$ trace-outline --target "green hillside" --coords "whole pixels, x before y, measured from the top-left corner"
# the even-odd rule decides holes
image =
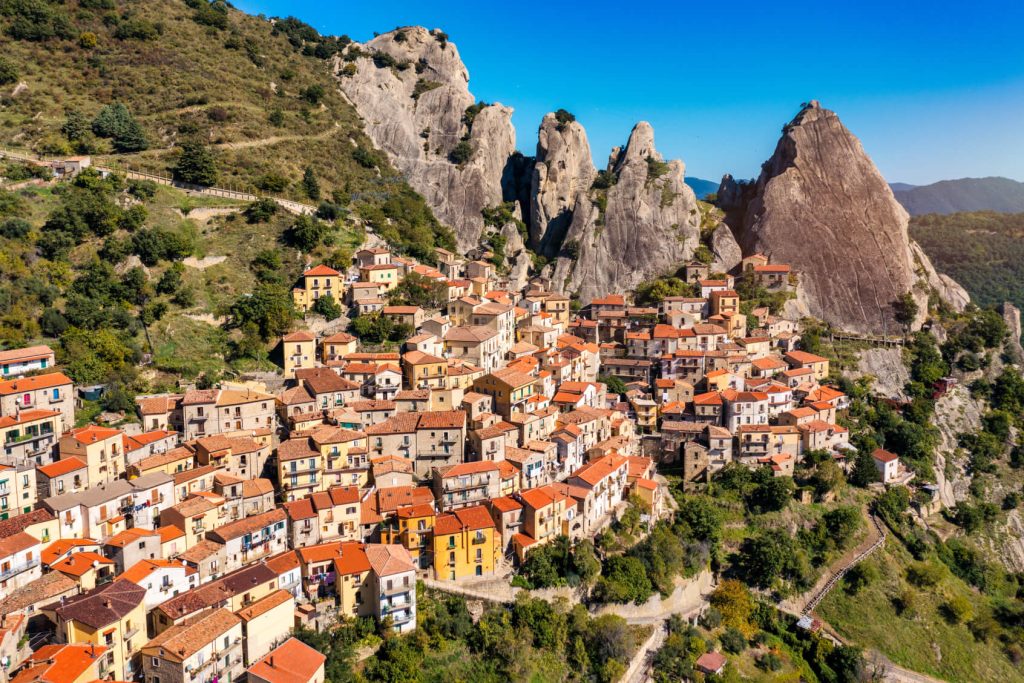
[[[1024,214],[1009,214],[986,211],[945,215],[931,214],[911,218],[910,235],[917,241],[939,271],[950,276],[964,287],[979,306],[993,306],[1009,301],[1019,307],[1024,306]]]
[[[331,75],[331,62],[349,40],[319,36],[311,27],[292,19],[273,21],[242,14],[220,1],[197,0],[0,0],[0,149],[49,157],[90,154],[97,165],[142,170],[195,182],[299,200],[320,207],[316,218],[298,218],[264,202],[252,207],[115,176],[104,179],[88,171],[72,182],[41,182],[45,169],[0,158],[0,349],[36,342],[51,343],[77,383],[112,382],[136,392],[163,389],[181,378],[216,377],[265,366],[276,336],[294,324],[290,289],[306,262],[325,262],[344,268],[363,238],[363,224],[371,226],[399,251],[431,261],[435,245],[453,246],[452,236],[361,130],[358,115],[342,96]],[[152,361],[139,373],[135,363],[148,354]],[[118,392],[112,392],[107,407],[118,408]]]

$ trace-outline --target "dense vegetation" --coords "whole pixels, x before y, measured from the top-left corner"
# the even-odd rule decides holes
[[[1024,307],[1024,214],[1009,214],[986,211],[945,215],[932,214],[911,218],[910,235],[917,241],[939,271],[949,275],[966,289],[976,303],[981,306],[995,306],[1007,300],[1019,307]]]
[[[298,637],[327,655],[326,674],[331,683],[362,681],[370,683],[410,683],[459,680],[497,683],[508,680],[598,682],[615,682],[623,675],[636,648],[649,632],[649,627],[632,627],[616,615],[592,617],[583,606],[549,602],[523,595],[511,606],[488,606],[475,624],[462,596],[430,593],[420,588],[418,594],[419,628],[407,637],[387,634],[376,653],[362,663],[355,663],[355,646],[371,633],[372,620],[348,621],[327,632],[299,631]]]

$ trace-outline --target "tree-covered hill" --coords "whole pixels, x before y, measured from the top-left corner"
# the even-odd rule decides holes
[[[436,242],[450,244],[446,231],[362,131],[359,116],[339,91],[330,70],[331,60],[350,40],[323,36],[296,19],[270,20],[236,11],[222,0],[0,0],[0,146],[52,157],[87,153],[106,165],[123,166],[167,175],[173,172],[187,180],[283,196],[314,203],[323,198],[371,217],[390,200],[386,217],[396,223],[404,246],[428,253]],[[183,169],[179,163],[183,150],[200,151],[207,167]],[[308,168],[319,183],[314,197],[304,179]]]
[[[1007,300],[1019,307],[1024,306],[1024,213],[1009,214],[986,211],[945,215],[931,214],[912,218],[910,226],[911,235],[920,245],[938,270],[950,276],[966,288],[974,301],[980,306],[994,306]]]

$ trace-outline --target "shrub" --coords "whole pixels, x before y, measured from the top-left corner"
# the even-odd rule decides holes
[[[363,147],[359,146],[354,149],[352,155],[353,159],[362,167],[370,169],[376,168],[382,165],[380,160],[376,153]]]
[[[14,65],[9,60],[2,56],[0,56],[0,85],[4,85],[17,82],[19,77],[18,72]]]
[[[332,321],[340,317],[343,313],[341,306],[335,300],[331,294],[327,294],[318,298],[312,307],[312,311],[317,314],[324,316],[328,321]]]
[[[915,586],[922,588],[931,588],[937,585],[943,579],[943,572],[941,567],[931,562],[917,562],[907,568],[906,572],[908,581]]]
[[[667,163],[652,156],[648,156],[646,160],[648,173],[647,174],[647,180],[654,180],[663,176],[669,172],[669,166]]]
[[[283,111],[279,109],[274,109],[268,116],[268,122],[272,125],[276,127],[283,127],[285,123],[285,116]]]
[[[461,166],[471,159],[475,151],[473,145],[467,140],[461,140],[454,147],[449,154],[449,160],[453,163]]]
[[[950,597],[943,605],[943,610],[949,621],[957,624],[966,622],[971,620],[973,616],[973,609],[969,600],[962,595],[957,594]]]
[[[288,186],[288,180],[282,176],[272,173],[268,173],[257,178],[256,183],[257,188],[263,191],[277,193],[283,192]]]
[[[720,641],[724,650],[734,654],[738,654],[744,651],[747,646],[747,639],[738,629],[731,627],[727,627],[720,637]]]
[[[10,239],[22,239],[27,236],[31,229],[31,225],[25,220],[18,218],[10,218],[0,223],[0,236]]]
[[[157,26],[150,22],[142,19],[134,18],[130,18],[119,23],[117,28],[114,33],[115,38],[121,40],[136,40],[145,41],[152,40],[158,37],[159,33]]]
[[[266,222],[277,213],[279,207],[275,200],[268,198],[261,198],[250,204],[245,210],[244,215],[247,222],[251,224],[262,223]]]
[[[559,108],[555,113],[555,117],[557,122],[557,130],[562,131],[567,127],[569,123],[573,122],[577,119],[573,114],[564,109]]]
[[[319,84],[313,84],[300,91],[300,98],[312,105],[319,105],[325,96],[326,92],[323,86]]]
[[[188,2],[189,6],[195,10],[192,18],[198,24],[212,27],[219,30],[223,30],[228,27],[227,4],[221,0],[215,0],[212,2],[205,0],[196,0]]]

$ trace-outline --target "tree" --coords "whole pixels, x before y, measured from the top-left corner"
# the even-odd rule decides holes
[[[332,295],[329,293],[318,298],[314,303],[311,310],[315,313],[324,316],[328,321],[332,321],[340,317],[343,313],[341,306],[337,303]]]
[[[912,326],[919,312],[919,307],[911,292],[906,292],[893,302],[894,319],[908,329]]]
[[[773,477],[770,469],[763,468],[754,473],[758,482],[747,499],[747,504],[755,513],[761,513],[782,510],[793,498],[795,491],[795,483],[791,477]]]
[[[232,326],[243,327],[248,323],[254,323],[263,341],[279,336],[288,330],[295,316],[291,294],[285,287],[273,284],[260,283],[251,294],[243,294],[230,307]]]
[[[102,108],[92,123],[92,130],[99,137],[111,139],[115,151],[121,153],[128,153],[142,151],[148,148],[148,141],[141,127],[124,104],[120,103],[115,103]]]
[[[856,595],[861,590],[869,585],[878,578],[879,574],[877,567],[874,563],[862,561],[848,570],[844,577],[844,584],[847,592],[852,595]]]
[[[748,636],[754,631],[750,620],[754,612],[754,600],[746,586],[733,578],[722,581],[713,592],[710,598],[710,605],[719,611],[722,621],[727,627],[731,627]]]
[[[182,182],[204,186],[213,186],[216,182],[218,173],[216,159],[213,153],[205,143],[197,138],[190,138],[182,143],[181,147],[182,151],[173,170],[174,178]]]
[[[625,383],[618,376],[602,374],[598,376],[598,381],[606,385],[608,392],[621,395],[627,393],[627,388]]]
[[[319,183],[315,174],[311,166],[307,166],[304,172],[302,184],[304,191],[309,199],[317,202],[321,196],[321,191]]]
[[[879,480],[879,474],[874,462],[873,456],[865,450],[859,450],[854,463],[854,467],[850,474],[850,483],[859,487],[866,488],[870,483]]]
[[[636,557],[626,556],[613,556],[607,560],[604,570],[604,575],[599,579],[594,591],[596,598],[603,602],[625,603],[630,602],[641,605],[653,592],[653,588],[645,567],[642,561]]]
[[[327,225],[314,217],[304,214],[298,216],[285,235],[287,242],[301,251],[310,252],[317,248],[323,241],[327,233]]]
[[[389,301],[395,305],[408,305],[417,306],[427,309],[439,309],[447,303],[448,295],[448,290],[445,282],[416,273],[411,271],[388,295]]]

